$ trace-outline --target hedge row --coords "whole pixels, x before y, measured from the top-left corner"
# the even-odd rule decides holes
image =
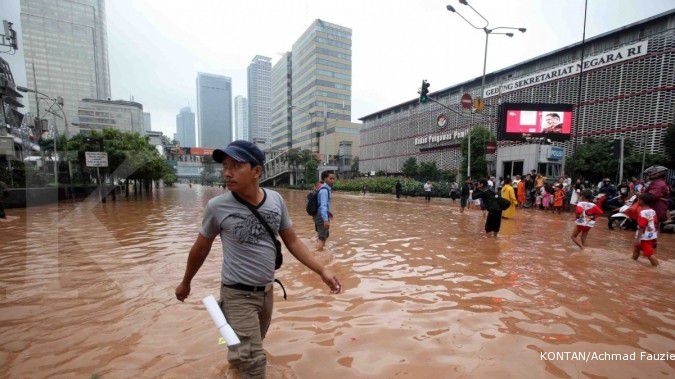
[[[410,178],[382,177],[369,177],[365,178],[345,179],[338,179],[335,184],[334,189],[340,191],[346,191],[361,192],[365,184],[367,191],[373,193],[378,193],[391,194],[395,193],[395,185],[398,179],[402,185],[402,192],[404,196],[424,196],[424,183]],[[450,186],[448,182],[432,182],[432,196],[437,197],[449,197],[450,193]]]

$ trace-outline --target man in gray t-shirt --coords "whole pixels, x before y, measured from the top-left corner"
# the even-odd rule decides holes
[[[275,246],[268,233],[253,213],[235,198],[231,191],[211,199],[208,203],[199,233],[210,239],[219,234],[221,239],[224,256],[222,268],[222,284],[233,284],[240,283],[252,286],[264,286],[273,282],[276,250]],[[292,223],[288,215],[288,211],[283,199],[277,192],[268,189],[264,191],[263,199],[257,210],[277,235],[282,230],[290,228]]]
[[[289,252],[303,264],[318,274],[334,293],[341,293],[341,284],[332,271],[322,266],[312,255],[309,249],[295,234],[284,199],[276,192],[259,188],[259,179],[263,170],[264,154],[256,145],[247,141],[233,141],[226,149],[213,151],[213,160],[223,164],[223,175],[229,192],[211,199],[208,203],[197,239],[190,250],[183,279],[174,292],[178,300],[184,301],[190,293],[190,282],[208,256],[215,237],[220,235],[223,249],[223,261],[220,292],[221,310],[241,341],[239,345],[229,346],[228,361],[238,369],[242,378],[265,378],[266,357],[262,347],[262,341],[270,325],[273,306],[273,294],[271,290],[274,279],[276,250],[275,242],[262,224],[248,207],[254,207],[276,235],[281,237]]]

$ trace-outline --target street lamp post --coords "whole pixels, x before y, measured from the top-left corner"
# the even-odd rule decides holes
[[[40,95],[47,99],[52,101],[52,105],[48,110],[51,114],[51,107],[57,105],[63,117],[65,129],[65,133],[66,141],[70,138],[69,126],[65,112],[63,107],[64,105],[63,97],[59,96],[55,98],[51,98],[51,97],[41,92],[36,89],[32,89],[25,87],[17,86],[17,90],[28,93],[30,92],[35,93],[36,97],[36,108],[38,113],[39,111],[39,102],[37,96]],[[71,163],[67,156],[67,151],[65,151],[65,145],[64,148],[64,155],[66,159],[68,164],[70,192],[71,197],[74,201],[74,195],[72,187],[72,168]],[[54,148],[56,151],[56,138],[54,144]],[[57,180],[57,188],[58,186],[58,177]],[[58,127],[57,129],[57,136],[58,134]],[[39,113],[38,114],[38,120],[39,118]]]
[[[483,98],[484,92],[488,46],[489,36],[492,34],[496,34],[505,35],[512,38],[514,34],[510,32],[502,32],[502,30],[517,30],[522,33],[526,33],[526,28],[520,27],[502,27],[488,28],[489,24],[489,21],[465,0],[458,0],[460,4],[467,6],[475,13],[485,21],[485,25],[481,27],[475,25],[467,19],[454,8],[450,5],[446,5],[446,9],[451,12],[455,13],[460,17],[468,24],[475,29],[482,30],[485,34],[485,45],[484,54],[483,71],[480,90],[480,97]],[[467,147],[468,149],[467,158],[467,176],[471,177],[471,126],[468,127],[468,143]]]

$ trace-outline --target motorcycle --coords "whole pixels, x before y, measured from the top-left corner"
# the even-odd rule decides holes
[[[624,205],[619,208],[612,214],[608,218],[608,228],[613,230],[616,225],[620,229],[629,230],[627,229],[636,230],[637,228],[637,208],[633,207],[638,197],[634,195],[625,201]]]

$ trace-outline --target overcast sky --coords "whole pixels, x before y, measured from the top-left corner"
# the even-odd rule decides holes
[[[196,95],[195,80],[198,71],[226,75],[233,79],[233,96],[246,94],[246,68],[254,56],[259,54],[272,57],[274,64],[283,52],[290,51],[293,43],[317,17],[352,29],[352,117],[354,121],[363,116],[414,98],[422,79],[428,79],[433,91],[482,75],[484,33],[473,29],[455,14],[448,12],[445,7],[449,3],[469,19],[480,23],[480,18],[456,0],[264,0],[107,0],[106,5],[112,93],[114,99],[128,99],[132,96],[144,105],[144,111],[152,113],[152,128],[172,137],[175,130],[175,116],[180,108],[189,104],[196,114]],[[582,40],[584,0],[468,0],[490,23],[490,27],[503,26],[527,27],[527,32],[510,38],[496,35],[490,38],[487,67],[488,72],[508,66]],[[587,38],[675,8],[675,0],[588,0]]]

